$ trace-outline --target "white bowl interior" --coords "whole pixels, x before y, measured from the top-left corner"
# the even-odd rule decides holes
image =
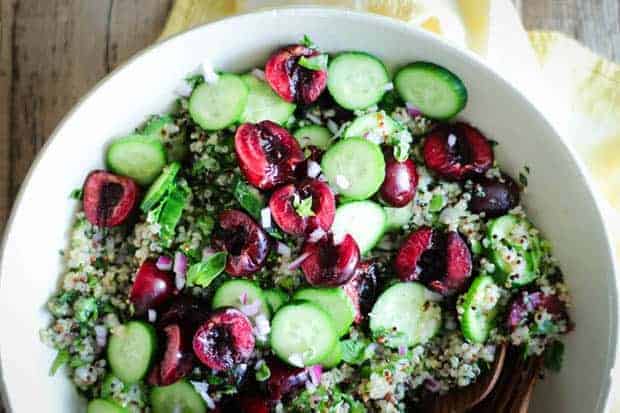
[[[528,214],[552,241],[574,298],[576,331],[568,337],[566,360],[561,374],[551,376],[537,387],[532,411],[575,413],[602,411],[607,398],[616,342],[616,288],[612,258],[599,212],[581,169],[570,152],[549,125],[521,95],[472,56],[449,46],[430,35],[385,18],[326,9],[306,8],[281,10],[242,16],[199,28],[155,46],[140,55],[95,88],[62,123],[35,165],[17,203],[7,231],[1,268],[0,301],[0,323],[3,327],[0,342],[2,376],[12,411],[20,413],[42,411],[53,413],[82,411],[84,405],[64,374],[46,375],[55,353],[38,342],[38,331],[50,321],[43,305],[57,287],[62,268],[58,250],[64,248],[75,204],[68,196],[72,189],[79,187],[88,171],[101,167],[104,148],[111,138],[127,133],[151,114],[163,111],[175,99],[174,90],[182,79],[205,59],[209,59],[216,68],[239,71],[262,65],[270,52],[278,46],[297,41],[306,33],[329,52],[353,49],[365,50],[377,55],[393,68],[415,60],[429,60],[447,67],[459,75],[468,87],[470,99],[463,116],[501,144],[495,150],[501,164],[514,177],[526,163],[531,169],[530,184],[525,198]]]

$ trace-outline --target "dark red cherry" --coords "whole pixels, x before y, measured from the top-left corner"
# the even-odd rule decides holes
[[[460,122],[452,125],[444,125],[429,134],[426,139],[423,149],[424,160],[427,167],[445,179],[461,180],[471,176],[481,175],[493,165],[494,158],[492,146],[485,136],[477,129],[465,123]]]
[[[113,227],[122,224],[131,214],[137,205],[140,192],[139,188],[135,182],[131,179],[100,170],[95,170],[88,175],[83,187],[83,207],[85,215],[89,222],[100,227]]]
[[[359,324],[370,311],[375,301],[378,287],[377,272],[376,264],[373,262],[361,262],[358,266],[353,277],[342,287],[353,303],[356,311],[355,323]]]
[[[347,233],[340,244],[335,244],[332,234],[328,235],[315,243],[308,242],[304,243],[303,254],[307,254],[307,258],[301,263],[301,267],[306,279],[309,284],[319,286],[337,286],[346,283],[353,275],[357,267],[360,260],[360,250],[355,240]]]
[[[193,355],[184,340],[181,329],[178,325],[174,324],[163,328],[167,338],[166,345],[166,349],[163,358],[161,362],[159,371],[160,375],[160,385],[170,385],[189,374],[192,368],[193,360]]]
[[[251,217],[241,211],[233,210],[229,210],[220,214],[218,225],[214,233],[213,240],[214,245],[228,253],[226,272],[232,276],[245,276],[254,273],[262,267],[268,255],[269,249],[269,240],[265,232],[254,221]]]
[[[445,232],[427,227],[422,227],[410,235],[405,241],[397,253],[395,260],[395,269],[401,280],[406,281],[418,280],[437,292],[447,296],[463,290],[472,270],[472,263],[471,254],[465,242],[457,232],[453,231]]]
[[[252,325],[248,318],[239,310],[232,308],[223,308],[212,313],[208,320],[198,329],[193,338],[193,349],[195,354],[204,365],[214,370],[219,371],[231,369],[234,365],[247,360],[251,355],[254,349],[255,341],[252,331]]]
[[[154,309],[164,303],[172,297],[175,291],[175,288],[170,274],[166,272],[159,270],[154,261],[148,260],[143,262],[138,270],[130,292],[130,300],[133,304],[138,315],[144,315],[148,309]]]
[[[294,235],[299,235],[311,232],[318,228],[328,231],[333,223],[335,215],[335,196],[327,184],[317,180],[306,180],[296,185],[290,184],[279,188],[272,194],[269,204],[271,212],[275,222],[284,232]],[[300,209],[299,204],[309,199],[311,206],[310,211]]]
[[[271,373],[270,377],[267,382],[267,389],[270,399],[274,401],[280,400],[285,396],[303,387],[310,378],[309,371],[305,368],[298,368],[290,366],[273,357],[266,359],[266,361]]]
[[[508,175],[503,174],[498,178],[483,178],[475,181],[471,199],[469,205],[471,211],[477,214],[484,213],[486,217],[491,218],[504,215],[511,209],[518,205],[520,198],[520,189],[518,184]]]
[[[279,50],[272,55],[267,62],[265,68],[265,76],[267,81],[275,92],[283,99],[289,102],[295,102],[305,104],[310,104],[317,100],[327,85],[327,70],[312,70],[301,66],[298,63],[301,57],[309,58],[321,54],[316,50],[300,45],[291,45]]]
[[[294,181],[296,168],[304,159],[303,153],[296,139],[285,129],[271,121],[263,121],[256,124],[245,123],[238,127],[235,136],[235,148],[240,168],[246,178],[251,185],[264,190],[273,188],[281,184]]]
[[[386,155],[386,175],[380,190],[380,196],[384,201],[394,207],[403,207],[413,200],[416,192],[418,180],[418,176],[414,162],[410,159],[400,162],[394,158],[392,154]]]

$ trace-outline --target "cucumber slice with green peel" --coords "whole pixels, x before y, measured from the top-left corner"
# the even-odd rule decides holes
[[[367,114],[356,118],[344,132],[344,138],[359,137],[367,139],[374,143],[381,144],[389,142],[389,136],[401,129],[400,125],[384,112],[380,111]]]
[[[296,292],[293,296],[293,300],[307,301],[315,304],[331,316],[338,336],[340,337],[348,333],[350,327],[355,319],[356,311],[354,304],[342,288],[304,288]]]
[[[384,208],[378,204],[372,201],[357,201],[343,204],[337,208],[334,221],[331,228],[335,239],[343,239],[346,234],[351,235],[357,243],[362,255],[368,252],[378,243],[385,232],[387,219],[386,213]]]
[[[147,136],[163,136],[167,133],[165,128],[169,125],[174,125],[174,119],[169,115],[158,115],[150,118],[142,129],[140,134]]]
[[[466,106],[468,97],[467,90],[460,78],[445,68],[429,62],[415,62],[401,69],[394,78],[394,84],[395,88],[403,100],[411,104],[420,110],[427,117],[440,120],[446,120],[452,118]]]
[[[297,140],[302,148],[309,146],[315,146],[322,150],[326,150],[330,146],[333,136],[329,129],[318,125],[310,125],[301,128],[294,132],[294,136]]]
[[[462,307],[463,311],[460,322],[462,331],[465,338],[469,341],[475,343],[484,343],[487,339],[491,330],[495,327],[500,296],[500,291],[498,287],[491,276],[483,275],[476,278],[465,295]]]
[[[409,347],[419,344],[424,344],[439,331],[441,324],[441,308],[436,301],[438,296],[417,282],[400,282],[391,286],[380,295],[370,313],[370,328],[374,335],[397,334],[402,336],[401,342]]]
[[[182,379],[169,386],[164,386],[154,387],[151,389],[150,400],[153,413],[207,413],[207,408],[206,403],[200,395],[187,380]]]
[[[494,276],[497,283],[507,287],[521,287],[534,281],[538,276],[538,271],[540,260],[540,243],[538,238],[528,232],[531,226],[528,222],[513,215],[505,215],[488,221],[487,228],[489,244],[487,254],[495,266]]]
[[[164,169],[157,179],[149,188],[140,205],[140,207],[143,212],[147,212],[151,209],[171,190],[177,175],[181,167],[181,166],[177,161],[164,168]]]
[[[386,86],[390,83],[390,77],[384,64],[376,57],[363,52],[346,52],[337,56],[329,63],[328,72],[327,88],[336,102],[345,109],[354,110],[367,108],[379,102],[387,90]]]
[[[108,148],[106,156],[106,162],[109,170],[117,174],[131,178],[139,184],[145,186],[151,184],[159,175],[167,163],[167,157],[165,149],[159,139],[149,136],[145,136],[133,134],[116,140]]]
[[[111,401],[103,399],[96,399],[89,402],[87,408],[86,413],[128,413],[130,412],[126,409]]]
[[[380,146],[362,138],[348,138],[340,141],[328,149],[323,156],[321,163],[321,169],[332,187],[337,189],[338,193],[350,200],[363,200],[368,198],[378,191],[385,177],[385,161]]]
[[[213,83],[203,83],[195,88],[189,100],[189,112],[192,119],[201,127],[206,130],[218,130],[223,129],[237,122],[240,118],[246,106],[248,95],[248,88],[243,80],[237,75],[229,73],[224,73],[219,75],[218,80]]]
[[[333,368],[339,365],[342,360],[342,350],[341,343],[338,341],[332,350],[324,360],[322,360],[320,364],[325,368]]]
[[[264,295],[273,315],[284,305],[289,301],[289,297],[285,292],[280,289],[275,288],[264,291]]]
[[[338,342],[338,335],[331,316],[317,305],[310,302],[297,302],[283,307],[276,313],[272,321],[270,341],[271,347],[277,356],[285,362],[298,367],[309,366],[318,364],[328,356]]]
[[[239,279],[240,280],[230,280],[223,283],[216,291],[212,300],[212,308],[215,309],[223,307],[234,307],[240,309],[243,307],[253,306],[257,300],[260,304],[257,311],[269,318],[271,313],[268,302],[261,288],[255,283],[251,281]]]
[[[110,337],[107,350],[107,358],[113,374],[125,383],[130,384],[135,383],[142,379],[147,373],[156,350],[157,344],[156,334],[154,328],[149,324],[139,321],[131,321],[114,329],[113,333]]]
[[[386,231],[393,231],[397,230],[402,229],[402,227],[410,223],[413,217],[414,213],[413,207],[413,201],[405,206],[400,208],[384,207],[384,210],[386,214]]]
[[[248,88],[249,92],[246,105],[241,117],[241,122],[257,123],[264,120],[269,120],[279,124],[285,124],[295,111],[296,105],[288,102],[279,97],[266,82],[250,74],[245,74],[240,77]]]

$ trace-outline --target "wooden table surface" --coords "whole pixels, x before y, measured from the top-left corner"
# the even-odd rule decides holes
[[[1,0],[0,29],[0,230],[4,227],[5,221],[13,199],[34,157],[58,122],[84,93],[108,72],[157,38],[173,0]],[[514,0],[527,28],[554,29],[567,33],[608,58],[620,61],[620,4],[618,0]]]

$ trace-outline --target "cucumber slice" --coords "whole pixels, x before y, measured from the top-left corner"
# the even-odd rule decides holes
[[[369,198],[378,191],[385,177],[385,161],[379,145],[362,138],[351,138],[342,140],[329,148],[322,157],[321,167],[331,186],[337,189],[340,194],[351,200],[361,200]]]
[[[331,229],[336,239],[343,239],[346,234],[350,234],[354,238],[358,245],[361,254],[367,253],[378,243],[385,232],[387,219],[386,213],[383,207],[372,201],[357,201],[342,205],[337,208],[334,221]]]
[[[280,289],[275,288],[264,291],[264,295],[272,313],[277,312],[279,308],[280,308],[289,301],[289,297],[285,292]]]
[[[424,344],[437,333],[441,325],[441,308],[435,300],[436,295],[417,282],[395,283],[381,294],[372,309],[370,316],[370,328],[374,335],[395,334],[403,335],[404,343],[410,347],[419,344]]]
[[[461,327],[464,337],[469,341],[475,343],[484,343],[487,339],[491,330],[495,327],[500,295],[499,289],[491,276],[482,275],[476,278],[465,295],[462,307],[463,311],[461,322]]]
[[[320,364],[325,368],[333,368],[339,365],[342,360],[342,350],[341,343],[337,342],[333,349],[328,355]]]
[[[401,69],[396,75],[394,79],[395,88],[403,100],[417,107],[425,116],[440,120],[446,120],[452,118],[465,107],[468,97],[467,90],[460,78],[445,68],[429,62],[415,62]]]
[[[400,129],[398,124],[389,116],[383,111],[371,113],[356,118],[344,132],[344,138],[361,137],[378,144],[383,144],[389,142],[389,137]]]
[[[103,399],[96,399],[89,402],[86,412],[89,413],[128,413],[128,410],[111,401]]]
[[[488,238],[490,242],[488,250],[488,254],[496,269],[494,275],[497,282],[508,287],[521,287],[534,281],[537,277],[540,258],[539,242],[538,238],[529,234],[530,223],[513,215],[505,215],[489,221],[488,226]]]
[[[378,103],[386,92],[386,86],[390,81],[388,72],[384,64],[377,58],[369,54],[361,52],[345,52],[334,58],[328,66],[328,76],[327,87],[334,100],[341,106],[348,110],[364,109]]]
[[[247,103],[241,117],[241,122],[256,123],[265,120],[270,120],[279,124],[285,124],[294,112],[296,105],[285,101],[276,94],[266,82],[261,80],[250,74],[245,74],[240,77],[248,88],[249,92],[247,99]]]
[[[244,306],[252,306],[256,301],[260,301],[259,311],[269,319],[271,312],[267,300],[262,290],[256,283],[248,280],[239,279],[237,280],[230,280],[223,283],[216,291],[212,300],[212,308],[215,309],[223,307],[234,307],[240,309]],[[246,300],[245,304],[242,303],[242,299]]]
[[[151,325],[140,321],[131,321],[115,329],[109,340],[107,351],[107,358],[113,374],[125,383],[129,384],[137,382],[143,378],[147,373],[156,350],[157,343],[155,331]]]
[[[412,202],[401,208],[383,207],[386,214],[386,231],[393,231],[401,229],[404,226],[410,223],[413,217],[414,213],[414,206]]]
[[[153,413],[207,413],[207,408],[206,403],[187,380],[183,379],[169,386],[152,387],[150,398]]]
[[[167,153],[168,161],[182,161],[187,155],[189,150],[184,133],[175,133],[171,134],[167,129],[175,126],[174,119],[168,115],[152,117],[146,124],[141,133],[142,135],[155,137],[162,141]]]
[[[305,288],[296,292],[293,296],[293,300],[308,301],[317,305],[332,317],[337,334],[340,337],[348,333],[350,327],[355,319],[356,311],[354,304],[342,288]]]
[[[277,312],[272,321],[270,343],[273,350],[277,356],[287,363],[300,367],[318,364],[327,357],[338,342],[338,336],[331,316],[315,304],[308,302],[301,302],[284,306]]]
[[[330,146],[333,136],[329,129],[318,125],[311,125],[298,129],[294,134],[295,139],[296,138],[302,148],[312,145],[318,147],[319,149],[326,150]]]
[[[141,185],[145,186],[151,184],[159,175],[167,162],[167,156],[163,145],[159,139],[149,136],[145,136],[134,134],[115,140],[109,147],[107,151],[106,160],[108,168],[114,173],[131,178]]]
[[[147,212],[155,206],[172,188],[175,179],[181,167],[178,161],[166,166],[158,178],[150,187],[141,203],[140,207],[143,212]]]
[[[239,120],[245,108],[248,97],[248,88],[243,80],[238,75],[227,73],[219,75],[218,80],[213,83],[202,83],[194,89],[189,101],[189,112],[192,119],[205,130],[218,130],[223,129],[233,124]]]

